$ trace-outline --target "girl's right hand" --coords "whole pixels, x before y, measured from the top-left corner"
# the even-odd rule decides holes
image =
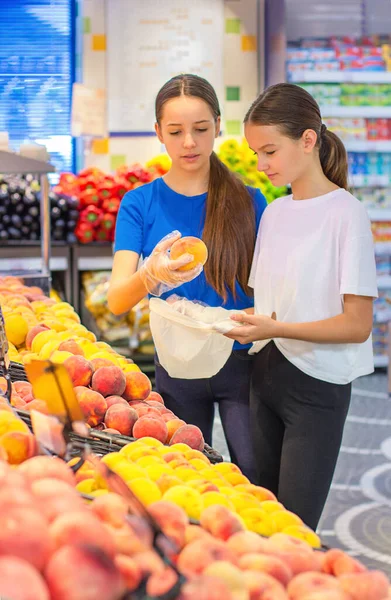
[[[151,295],[160,296],[164,293],[192,280],[202,272],[203,267],[200,263],[193,269],[185,271],[178,270],[193,261],[194,257],[190,254],[184,254],[180,258],[173,260],[170,259],[168,251],[177,240],[181,238],[181,233],[177,231],[173,231],[162,239],[156,246],[151,254],[144,262],[140,268],[139,273],[142,280],[147,290]]]

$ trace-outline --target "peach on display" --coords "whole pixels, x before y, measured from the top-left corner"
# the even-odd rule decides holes
[[[180,507],[174,503],[166,500],[161,500],[149,505],[148,509],[150,513],[160,526],[166,535],[176,542],[178,548],[183,548],[185,541],[186,528],[189,523],[188,517],[185,511]]]
[[[155,391],[151,391],[149,395],[146,399],[147,402],[153,401],[161,403],[163,405],[164,405],[164,401],[162,397],[159,393]]]
[[[121,396],[125,390],[126,382],[125,376],[120,368],[114,365],[112,366],[106,366],[98,368],[93,374],[91,384],[92,389],[102,394],[104,397],[114,395]]]
[[[62,341],[58,348],[59,351],[65,351],[69,352],[74,355],[79,355],[84,357],[84,352],[80,345],[74,340],[72,339]]]
[[[181,443],[185,444],[191,448],[201,451],[204,449],[204,439],[201,430],[197,426],[191,425],[182,425],[173,435],[170,441],[170,445]]]
[[[148,377],[144,373],[140,372],[128,372],[125,374],[126,380],[126,384],[125,389],[122,395],[125,399],[129,401],[134,400],[144,400],[150,395],[151,391],[151,383]]]
[[[168,436],[167,441],[169,442],[174,434],[182,425],[186,425],[185,421],[182,421],[182,419],[171,419],[167,421],[166,422],[168,432]]]
[[[93,372],[93,368],[90,362],[82,356],[74,355],[69,357],[64,361],[64,365],[66,368],[75,387],[80,386],[85,386],[89,385],[92,377]]]
[[[112,537],[108,535],[102,523],[93,513],[89,513],[84,510],[79,512],[72,512],[58,516],[50,525],[50,536],[55,548],[57,549],[68,544],[88,544],[99,548],[110,556],[114,556],[114,543]]]
[[[104,420],[105,426],[116,430],[123,435],[131,436],[134,425],[138,419],[137,413],[134,409],[122,404],[116,403],[108,408]]]
[[[66,463],[58,457],[37,456],[30,459],[18,466],[18,472],[25,476],[28,482],[30,483],[39,479],[54,478],[68,483],[72,486],[75,486],[75,475]]]
[[[12,556],[6,555],[0,557],[0,597],[5,599],[8,598],[14,600],[50,600],[49,591],[43,578],[39,572],[28,561]]]
[[[0,555],[7,555],[14,556],[27,561],[37,569],[42,570],[48,559],[52,548],[48,525],[46,521],[36,509],[25,506],[14,507],[14,506],[0,513]]]
[[[212,538],[202,537],[191,542],[185,546],[179,555],[177,565],[180,571],[186,576],[190,578],[202,574],[205,569],[213,562],[219,560],[227,561],[236,564],[236,558],[235,553],[226,546],[222,541]]]
[[[234,534],[240,531],[244,530],[244,525],[237,515],[224,506],[220,505],[211,505],[202,511],[200,521],[201,526],[217,538],[226,541]]]
[[[103,422],[106,413],[107,407],[105,399],[101,394],[83,386],[78,386],[74,388],[76,396],[86,421],[91,427],[95,427],[99,424]]]
[[[45,570],[45,576],[52,598],[56,600],[94,600],[101,598],[107,600],[119,600],[124,592],[124,582],[111,557],[99,548],[88,545],[72,545],[64,545],[53,554]]]
[[[107,408],[115,404],[122,404],[128,406],[130,406],[126,400],[120,396],[114,395],[110,395],[112,396],[108,396],[104,399],[106,400]]]
[[[137,439],[147,437],[151,437],[156,439],[164,444],[167,441],[168,433],[167,427],[163,420],[150,415],[146,415],[139,418],[136,422],[133,427],[133,436]]]
[[[277,579],[285,588],[292,578],[292,572],[288,565],[285,564],[284,561],[276,556],[258,553],[248,553],[241,556],[238,563],[241,569],[257,571],[269,574],[276,579]]]

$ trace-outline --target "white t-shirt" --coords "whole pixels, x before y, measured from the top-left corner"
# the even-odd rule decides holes
[[[255,314],[271,315],[275,311],[278,320],[284,322],[309,322],[327,319],[343,313],[343,295],[348,294],[377,297],[376,270],[373,241],[369,220],[365,208],[357,199],[344,189],[340,189],[312,199],[296,201],[291,195],[277,199],[264,211],[259,228],[249,285],[254,288],[255,300]],[[346,384],[358,377],[373,372],[372,336],[365,343],[333,344],[324,344],[280,338],[274,340],[277,347],[288,360],[305,373],[318,379],[339,384]],[[270,340],[254,342],[250,353],[258,353]]]

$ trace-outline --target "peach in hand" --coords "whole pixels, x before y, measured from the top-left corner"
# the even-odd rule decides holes
[[[208,256],[208,251],[204,242],[199,238],[191,236],[187,236],[179,239],[173,244],[170,250],[170,258],[173,260],[180,258],[183,254],[191,254],[194,258],[194,260],[178,269],[181,271],[187,271],[193,269],[200,264],[203,265],[206,263]]]

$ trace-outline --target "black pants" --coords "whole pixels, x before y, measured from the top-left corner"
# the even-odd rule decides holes
[[[257,466],[257,483],[273,491],[286,508],[299,515],[308,526],[316,530],[328,494],[340,448],[344,425],[348,411],[351,394],[351,384],[343,385],[332,384],[312,377],[304,373],[285,358],[272,341],[255,356],[250,398],[250,407],[252,434]]]
[[[218,374],[208,379],[185,379],[171,378],[162,366],[156,360],[156,389],[163,396],[166,406],[180,418],[200,428],[207,444],[212,445],[212,434],[214,418],[215,402],[219,404],[219,411],[231,459],[251,481],[255,480],[255,464],[250,435],[249,410],[249,397],[253,358],[246,349],[233,352],[225,365]]]

